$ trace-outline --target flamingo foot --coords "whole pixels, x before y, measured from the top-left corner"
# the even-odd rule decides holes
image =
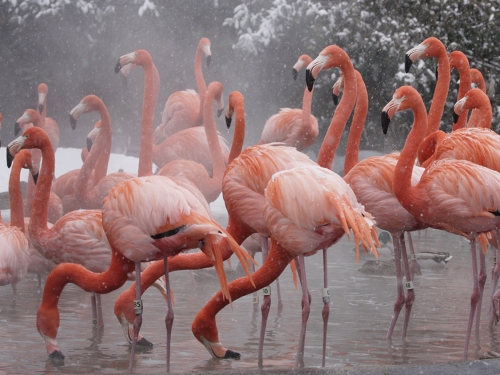
[[[392,335],[394,329],[401,310],[405,302],[405,297],[400,295],[399,294],[394,304],[394,307],[393,314],[389,329],[386,337],[387,339],[391,339]]]
[[[44,337],[46,348],[49,358],[56,359],[64,359],[65,357],[61,351],[59,350],[56,339],[52,339],[42,334],[43,339]]]
[[[120,322],[126,341],[130,344],[132,344],[134,335],[133,326],[126,320],[124,315],[120,321]],[[138,346],[147,347],[153,347],[153,343],[152,343],[148,340],[140,333],[139,332],[136,345]]]
[[[62,360],[65,358],[65,357],[61,351],[60,350],[56,350],[49,354],[49,358],[53,359]]]
[[[153,343],[152,343],[145,338],[146,337],[142,337],[137,341],[136,345],[138,346],[145,347],[153,347]]]
[[[267,322],[269,312],[271,304],[271,299],[270,295],[265,295],[263,299],[263,302],[261,308],[262,320],[261,324],[261,328],[259,340],[258,359],[258,363],[262,365],[263,359],[263,349],[265,333]]]
[[[213,358],[220,359],[240,359],[241,357],[240,353],[235,352],[229,349],[224,348],[221,343],[214,343],[209,341],[202,337],[202,342],[208,351],[212,356]]]

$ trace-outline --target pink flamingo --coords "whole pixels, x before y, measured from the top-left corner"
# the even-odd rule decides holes
[[[426,170],[417,185],[411,186],[411,176],[418,150],[418,146],[425,136],[427,125],[427,118],[424,105],[421,97],[416,90],[408,86],[403,86],[396,90],[392,100],[384,107],[382,115],[383,130],[386,134],[390,119],[396,112],[411,109],[414,114],[414,124],[399,158],[395,171],[393,183],[393,191],[404,208],[425,222],[447,228],[452,232],[460,232],[469,234],[472,258],[474,289],[471,298],[471,308],[464,351],[464,357],[466,359],[474,315],[480,294],[477,269],[476,248],[476,239],[478,234],[496,229],[500,226],[500,219],[495,214],[500,210],[500,173],[467,161],[446,159],[434,162]]]
[[[263,144],[275,142],[283,142],[285,145],[295,147],[300,151],[313,144],[319,132],[317,119],[311,113],[311,107],[313,91],[309,91],[306,86],[304,90],[302,109],[281,108],[279,113],[272,116],[266,121],[261,137],[258,144]],[[304,66],[308,66],[312,60],[310,56],[305,54],[300,56],[293,68],[293,72],[297,72]]]
[[[155,130],[154,135],[155,143],[164,137],[168,137],[181,130],[188,128],[202,125],[203,121],[203,109],[205,94],[207,89],[202,70],[202,55],[205,55],[207,66],[209,66],[211,61],[211,44],[209,39],[205,37],[200,39],[196,51],[194,63],[194,68],[195,76],[198,88],[198,92],[191,90],[177,91],[170,95],[165,105],[162,115],[162,122]]]

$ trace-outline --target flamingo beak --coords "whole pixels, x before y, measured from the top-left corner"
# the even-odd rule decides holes
[[[335,106],[339,105],[338,104],[339,98],[339,96],[332,92],[332,99]]]
[[[15,129],[14,130],[15,136],[17,136],[21,130],[21,128],[18,121],[17,123],[16,121],[15,125]]]
[[[91,140],[88,136],[87,139],[87,149],[90,153],[93,144],[92,139]]]
[[[37,184],[37,180],[39,175],[37,172],[36,174],[32,174],[32,177],[35,185]]]
[[[209,67],[211,62],[211,55],[207,55],[209,56],[206,56],[206,61],[207,67]]]
[[[39,106],[38,104],[38,109],[40,114],[43,112],[44,106],[45,105],[41,104]]]
[[[115,66],[114,71],[115,73],[119,73],[122,68],[122,66],[120,62],[120,58]]]
[[[312,91],[314,85],[315,79],[312,74],[311,70],[309,69],[307,69],[306,72],[306,84],[309,91]]]
[[[408,54],[405,54],[405,73],[408,73],[413,63],[413,62]]]
[[[232,118],[230,117],[225,116],[225,118],[227,129],[230,129]]]
[[[456,124],[460,116],[461,115],[458,115],[453,109],[453,115],[452,113],[453,119],[453,124]]]
[[[297,80],[298,75],[298,71],[294,68],[292,69],[293,79],[296,80]]]
[[[12,156],[10,152],[10,148],[8,146],[7,148],[7,157],[6,159],[7,163],[7,167],[10,168],[12,164],[12,162],[14,158],[14,156]]]
[[[384,136],[385,135],[387,134],[388,128],[390,123],[390,119],[389,115],[387,111],[382,111],[381,116],[381,123]]]
[[[77,129],[76,128],[77,120],[72,116],[74,115],[70,114],[70,123],[73,130]]]

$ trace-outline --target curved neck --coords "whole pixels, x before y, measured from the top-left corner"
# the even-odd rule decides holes
[[[357,164],[359,156],[359,151],[361,138],[365,123],[368,111],[368,94],[363,80],[360,73],[356,70],[357,88],[357,96],[356,105],[348,138],[347,142],[345,159],[344,164],[344,176]]]
[[[471,81],[469,65],[467,61],[460,61],[458,65],[454,67],[459,73],[459,80],[460,80],[458,92],[457,101],[463,98],[467,92],[471,89]],[[466,127],[466,125],[468,114],[468,110],[462,112],[457,121],[452,127],[452,131],[461,128]]]
[[[152,175],[153,134],[153,127],[154,115],[160,84],[160,80],[158,72],[155,65],[151,62],[142,65],[144,73],[144,94],[142,110],[142,121],[139,160],[138,177]]]
[[[40,127],[45,130],[46,116],[46,108],[47,100],[47,96],[46,94],[44,100],[43,105],[43,109],[41,114],[40,115]]]
[[[344,64],[341,68],[344,75],[344,95],[334,114],[331,122],[323,141],[319,151],[317,163],[321,166],[326,168],[332,170],[333,166],[333,162],[336,150],[340,142],[341,136],[355,103],[357,94],[357,87],[355,71],[351,64]]]
[[[471,116],[468,123],[467,122],[467,127],[476,127],[491,128],[492,122],[492,108],[488,98],[489,97],[483,96],[480,98],[475,99],[473,104],[471,107],[473,108]]]
[[[48,207],[52,181],[54,176],[55,162],[54,152],[48,137],[45,137],[40,139],[40,147],[42,154],[43,162],[37,183],[30,219],[29,231],[31,237],[35,236],[39,239],[50,230],[47,228],[48,214]]]
[[[88,207],[93,200],[88,188],[88,182],[95,166],[94,179],[94,186],[106,175],[110,156],[112,133],[111,123],[109,113],[104,103],[100,102],[97,111],[99,112],[101,120],[101,129],[97,138],[78,175],[75,185],[75,197],[79,202],[82,207]]]
[[[203,53],[202,48],[198,45],[195,56],[194,65],[194,71],[199,95],[200,99],[200,108],[198,118],[197,125],[201,125],[204,119],[203,116],[203,109],[207,87],[203,75],[202,67]]]
[[[235,121],[235,130],[231,147],[230,153],[228,159],[228,165],[237,157],[238,157],[242,150],[243,146],[245,133],[246,123],[243,104],[239,103],[234,107]]]
[[[213,105],[215,97],[215,90],[211,90],[209,89],[206,94],[205,103],[203,111],[203,115],[205,130],[212,160],[213,170],[213,174],[210,181],[220,184],[225,170],[225,164],[221,149],[214,116]]]
[[[440,130],[435,132],[424,138],[419,147],[418,154],[418,159],[420,163],[423,168],[427,168],[428,165],[434,161],[435,157],[435,151],[438,147],[442,140],[446,137],[446,133]]]
[[[432,103],[429,110],[428,117],[428,127],[426,135],[428,135],[439,129],[448,93],[450,82],[450,69],[449,60],[445,50],[437,57],[438,61],[438,65],[437,69],[438,75]]]
[[[24,233],[26,233],[24,224],[23,203],[20,180],[20,176],[23,162],[24,162],[21,158],[21,154],[20,156],[15,158],[13,163],[12,168],[9,179],[9,189],[10,209],[11,225],[19,228]]]
[[[393,182],[393,192],[405,208],[404,202],[408,205],[412,205],[414,187],[411,186],[411,178],[415,160],[417,156],[419,146],[425,136],[427,125],[427,118],[424,104],[421,100],[415,102],[412,108],[414,115],[414,123],[405,143],[404,147],[400,154],[396,167]]]

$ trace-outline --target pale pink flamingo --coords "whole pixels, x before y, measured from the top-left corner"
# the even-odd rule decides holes
[[[80,204],[80,208],[89,209],[101,209],[103,200],[112,187],[121,182],[134,177],[133,175],[123,172],[118,172],[107,174],[107,170],[111,149],[112,131],[110,117],[107,108],[101,99],[94,95],[88,95],[82,99],[80,103],[70,111],[70,119],[73,129],[76,128],[76,123],[82,114],[97,111],[100,115],[101,119],[100,130],[90,153],[83,165],[75,182],[75,197]],[[87,182],[91,177],[92,170],[94,171],[93,188],[89,191]]]
[[[258,144],[263,144],[275,142],[281,142],[288,146],[295,147],[300,151],[308,147],[313,144],[319,132],[317,119],[311,113],[311,107],[313,91],[309,91],[306,86],[304,90],[302,107],[301,109],[281,108],[278,114],[273,115],[266,121]],[[294,67],[294,72],[298,72],[303,66],[308,66],[312,60],[310,56],[305,54],[300,56]]]
[[[23,167],[29,168],[35,180],[38,173],[38,167],[32,163],[31,155],[28,151],[14,160],[15,170],[9,177],[9,194],[11,210],[10,213],[11,224],[2,222],[1,213],[0,216],[0,242],[2,245],[2,251],[0,257],[0,285],[4,286],[10,284],[13,290],[13,301],[16,302],[17,292],[17,285],[24,277],[28,270],[31,261],[30,256],[30,250],[28,238],[25,234],[25,224],[22,209],[23,205],[20,184],[20,172]]]
[[[198,92],[191,90],[177,91],[170,95],[165,105],[162,115],[162,123],[155,129],[154,136],[156,143],[161,139],[168,137],[181,130],[188,128],[202,125],[203,121],[203,111],[204,99],[207,88],[203,75],[202,66],[202,55],[205,55],[208,67],[211,61],[211,44],[209,39],[205,37],[200,39],[196,51],[194,63],[194,69]]]
[[[393,191],[404,208],[423,221],[431,225],[438,225],[454,233],[458,232],[467,233],[470,239],[473,270],[474,289],[471,299],[471,307],[464,351],[464,357],[466,359],[474,315],[480,295],[477,267],[476,250],[476,239],[478,234],[494,230],[500,226],[500,218],[496,215],[500,208],[500,173],[467,161],[445,159],[434,162],[427,168],[417,185],[411,186],[411,177],[418,151],[418,146],[425,136],[427,125],[427,117],[422,99],[416,90],[408,86],[404,86],[396,90],[392,100],[384,107],[382,115],[383,130],[386,134],[390,119],[396,112],[411,109],[414,114],[414,121],[413,126],[398,160],[393,181]]]
[[[21,117],[16,122],[16,127],[23,128],[28,128],[27,125],[33,124],[33,126],[43,129],[40,116],[37,111],[28,108]],[[63,208],[61,200],[56,194],[52,193],[48,197],[49,203],[49,214],[48,218],[49,222],[54,223],[63,215]],[[29,176],[26,197],[26,201],[24,207],[24,216],[30,216],[32,208],[35,192],[33,179]],[[33,160],[36,164],[40,165],[41,155],[39,152],[33,152]]]

